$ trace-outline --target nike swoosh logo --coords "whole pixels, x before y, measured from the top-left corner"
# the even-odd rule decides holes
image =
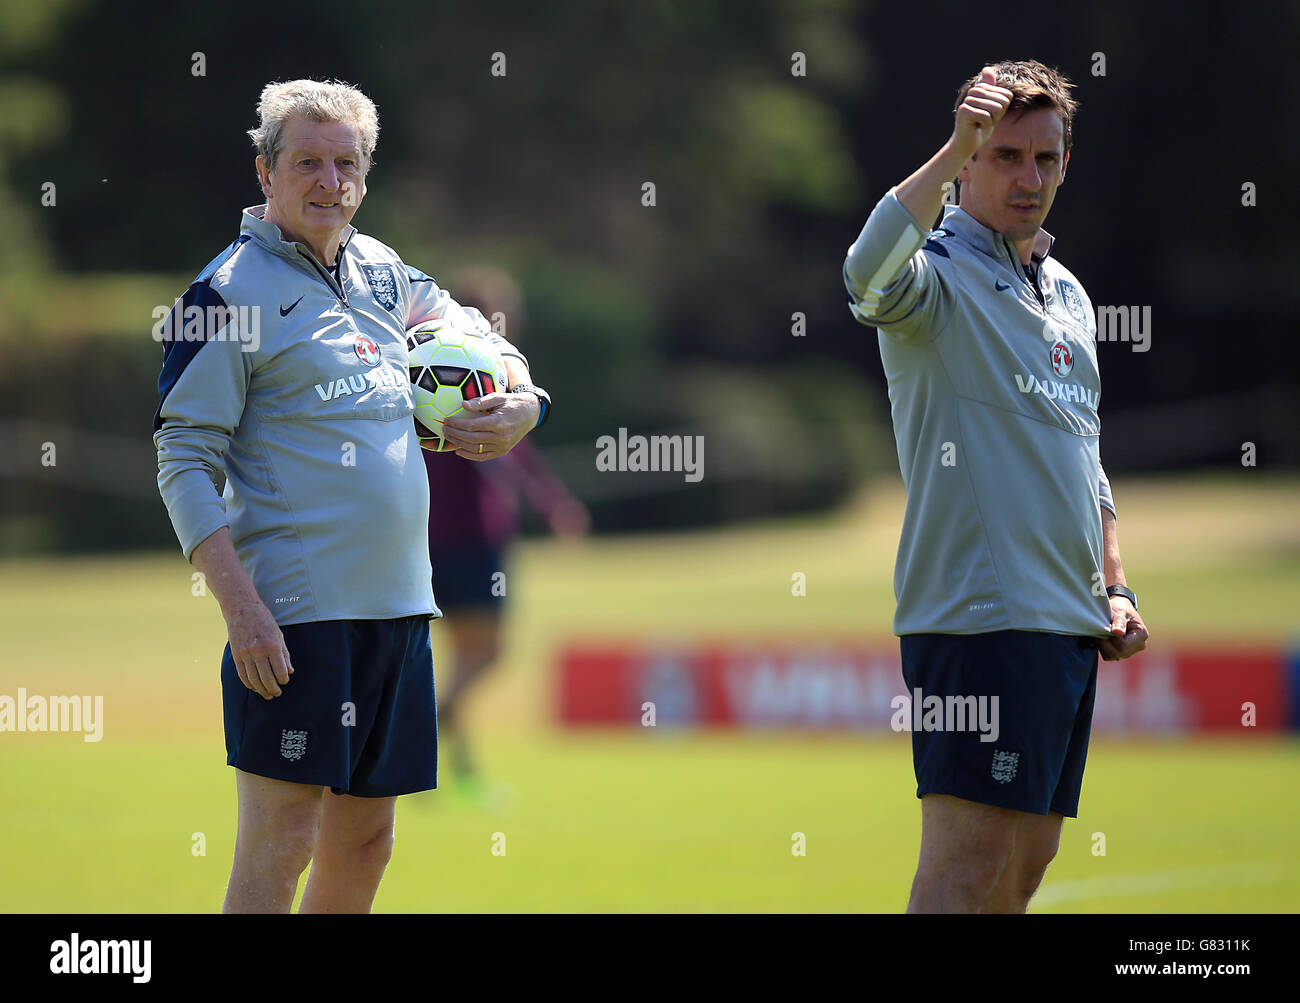
[[[1000,292],[1011,288],[1010,284],[1004,283],[1000,280],[995,280],[995,290]]]
[[[287,307],[281,306],[280,309],[280,314],[282,317],[286,316],[296,307],[303,297],[302,295],[296,301]]]

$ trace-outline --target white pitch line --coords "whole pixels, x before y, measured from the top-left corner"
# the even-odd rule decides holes
[[[1286,874],[1286,869],[1277,864],[1242,864],[1222,867],[1196,868],[1137,874],[1107,876],[1053,883],[1042,888],[1031,901],[1031,906],[1043,906],[1110,896],[1158,894],[1188,889],[1269,883]]]

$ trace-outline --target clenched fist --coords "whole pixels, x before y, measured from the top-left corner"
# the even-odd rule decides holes
[[[952,142],[967,158],[972,155],[988,140],[997,124],[1005,114],[1013,96],[1010,90],[996,84],[996,77],[992,68],[986,66],[981,70],[980,81],[973,84],[957,112]]]

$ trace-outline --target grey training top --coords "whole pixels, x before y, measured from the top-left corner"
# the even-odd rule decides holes
[[[338,277],[320,265],[302,243],[286,242],[260,206],[244,210],[240,237],[209,264],[153,332],[165,347],[153,433],[158,456],[158,484],[186,559],[211,533],[228,524],[237,554],[262,599],[280,624],[342,619],[384,619],[415,615],[440,616],[433,598],[428,541],[429,485],[415,430],[405,331],[418,323],[446,317],[486,335],[503,355],[522,357],[475,309],[462,308],[427,275],[404,264],[394,250],[348,226],[339,252]],[[214,475],[220,470],[228,477],[223,497],[217,494]]]
[[[1092,304],[1077,279],[1049,254],[1054,239],[1041,229],[1033,252],[1037,283],[1026,274],[1013,244],[954,205],[947,208],[940,227],[928,234],[890,190],[878,203],[848,254],[843,273],[856,319],[876,327],[888,386],[897,448],[907,501],[895,571],[895,633],[970,634],[1012,629],[1105,637],[1111,620],[1105,584],[1100,505],[1115,512],[1110,486],[1099,460],[1100,388]]]

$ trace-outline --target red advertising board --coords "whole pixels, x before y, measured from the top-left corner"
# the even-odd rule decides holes
[[[868,731],[887,731],[911,705],[901,674],[897,647],[823,643],[803,646],[753,643],[656,644],[647,642],[597,645],[569,644],[559,658],[558,719],[573,726],[641,726],[652,713],[655,726]],[[1289,700],[1284,652],[1174,648],[1145,652],[1122,662],[1100,662],[1093,730],[1100,733],[1274,732],[1286,727]]]

